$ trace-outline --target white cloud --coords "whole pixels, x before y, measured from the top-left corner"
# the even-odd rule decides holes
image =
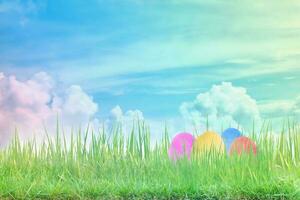
[[[122,109],[119,105],[117,105],[111,110],[110,114],[109,119],[106,120],[108,127],[111,128],[114,124],[118,123],[122,124],[122,127],[124,127],[126,132],[128,133],[132,128],[133,123],[139,121],[143,121],[144,119],[144,117],[142,111],[138,110],[129,110],[124,113]]]
[[[211,89],[207,92],[199,94],[193,102],[184,102],[180,107],[180,111],[185,119],[192,124],[192,125],[201,129],[205,128],[206,124],[207,116],[208,118],[210,128],[212,128],[218,131],[224,126],[232,125],[235,126],[241,126],[245,128],[250,128],[253,122],[253,120],[258,123],[260,120],[260,113],[256,101],[248,95],[246,89],[242,87],[237,87],[233,86],[230,82],[224,82],[219,85],[213,85]]]
[[[0,141],[2,145],[8,142],[8,141],[16,127],[21,138],[27,138],[34,135],[39,136],[44,133],[44,125],[51,130],[54,126],[58,116],[63,118],[63,122],[68,126],[78,124],[85,125],[93,118],[98,109],[98,105],[93,101],[92,97],[88,96],[79,86],[72,86],[66,89],[60,88],[63,91],[61,95],[56,94],[58,90],[53,79],[45,73],[41,72],[36,74],[30,79],[23,81],[17,80],[16,76],[6,76],[0,72]],[[39,134],[34,134],[34,132]]]
[[[298,96],[298,97],[292,100],[278,100],[267,102],[265,102],[259,105],[261,112],[262,113],[270,118],[279,118],[283,119],[286,117],[294,117],[296,120],[300,118],[300,96]]]
[[[65,88],[59,87],[58,83],[54,80],[46,72],[42,72],[34,75],[27,80],[19,80],[14,76],[7,76],[0,72],[0,145],[6,145],[13,133],[16,127],[21,139],[29,139],[34,136],[39,140],[43,140],[45,137],[44,125],[49,134],[54,136],[56,127],[57,120],[61,123],[65,131],[66,136],[68,141],[69,137],[70,129],[84,128],[89,124],[95,128],[100,127],[99,119],[94,116],[99,110],[98,104],[94,102],[93,98],[85,93],[80,86],[75,85]],[[139,119],[141,122],[145,120],[143,113],[139,109],[123,111],[121,107],[118,105],[111,110],[109,118],[104,119],[105,126],[110,129],[117,123],[121,123],[125,134],[130,133],[134,125]],[[151,119],[145,123],[151,128],[152,139],[159,139],[164,131],[165,122],[157,119]],[[174,124],[177,124],[171,119],[167,122],[171,135],[175,133]]]
[[[87,95],[82,89],[81,87],[76,85],[72,85],[72,86],[68,88],[65,92],[65,96],[61,97],[59,96],[55,96],[53,100],[53,104],[52,105],[54,110],[55,110],[61,114],[63,119],[65,124],[67,119],[68,120],[68,124],[82,124],[82,122],[86,122],[90,120],[93,115],[98,111],[98,105],[94,102],[92,97]]]
[[[111,110],[110,115],[111,119],[115,120],[116,121],[121,121],[123,116],[123,112],[120,106],[118,105],[116,106]]]
[[[109,119],[106,120],[106,127],[110,130],[117,123],[122,125],[122,129],[126,138],[129,135],[134,127],[137,131],[137,122],[145,123],[146,127],[149,128],[150,133],[151,145],[155,145],[156,142],[161,140],[161,139],[167,127],[168,135],[171,137],[180,132],[187,131],[193,132],[191,129],[185,129],[184,121],[181,117],[177,117],[167,119],[149,118],[146,119],[142,111],[138,110],[130,110],[123,112],[122,108],[118,105],[111,110]]]

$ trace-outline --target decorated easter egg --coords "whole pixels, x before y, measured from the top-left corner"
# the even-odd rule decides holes
[[[209,131],[205,132],[196,138],[195,143],[195,149],[197,153],[212,152],[223,153],[224,151],[224,143],[220,135],[212,131]]]
[[[255,156],[257,152],[257,148],[256,145],[250,138],[243,136],[236,138],[231,145],[230,150],[230,155],[236,154],[241,155],[243,153],[244,153],[248,154],[253,153]]]
[[[173,139],[168,152],[169,158],[176,161],[176,160],[181,158],[186,157],[189,159],[192,151],[194,139],[194,137],[192,134],[188,133],[178,133]]]
[[[241,132],[238,130],[234,128],[230,128],[226,129],[222,134],[222,137],[224,141],[227,152],[229,153],[230,147],[233,141],[237,138],[241,136]]]

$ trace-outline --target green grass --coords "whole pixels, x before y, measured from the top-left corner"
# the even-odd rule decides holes
[[[272,135],[269,126],[264,126],[259,133],[251,133],[250,137],[256,141],[258,148],[258,156],[229,157],[225,155],[220,155],[210,152],[200,157],[193,156],[191,161],[183,160],[176,163],[169,160],[167,154],[169,143],[169,138],[167,130],[163,135],[162,139],[151,146],[150,132],[148,127],[143,123],[139,122],[127,137],[124,136],[121,126],[117,125],[111,133],[106,133],[102,130],[95,132],[87,129],[84,133],[72,134],[71,141],[67,142],[63,134],[57,133],[56,139],[49,139],[39,146],[33,141],[22,144],[16,136],[11,144],[0,152],[0,198],[15,199],[31,198],[60,199],[66,198],[71,199],[154,199],[260,199],[300,199],[300,129],[297,124],[287,125],[280,135]]]

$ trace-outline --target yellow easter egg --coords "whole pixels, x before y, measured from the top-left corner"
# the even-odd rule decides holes
[[[196,136],[195,145],[195,150],[197,154],[201,153],[201,154],[206,152],[209,153],[224,153],[225,146],[223,141],[220,135],[212,131],[206,131],[201,135],[197,137]]]

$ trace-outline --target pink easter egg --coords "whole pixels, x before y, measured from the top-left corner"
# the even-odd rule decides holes
[[[192,151],[194,139],[194,137],[192,134],[188,133],[178,133],[173,139],[168,152],[169,158],[175,161],[182,158],[186,156],[189,160]]]

